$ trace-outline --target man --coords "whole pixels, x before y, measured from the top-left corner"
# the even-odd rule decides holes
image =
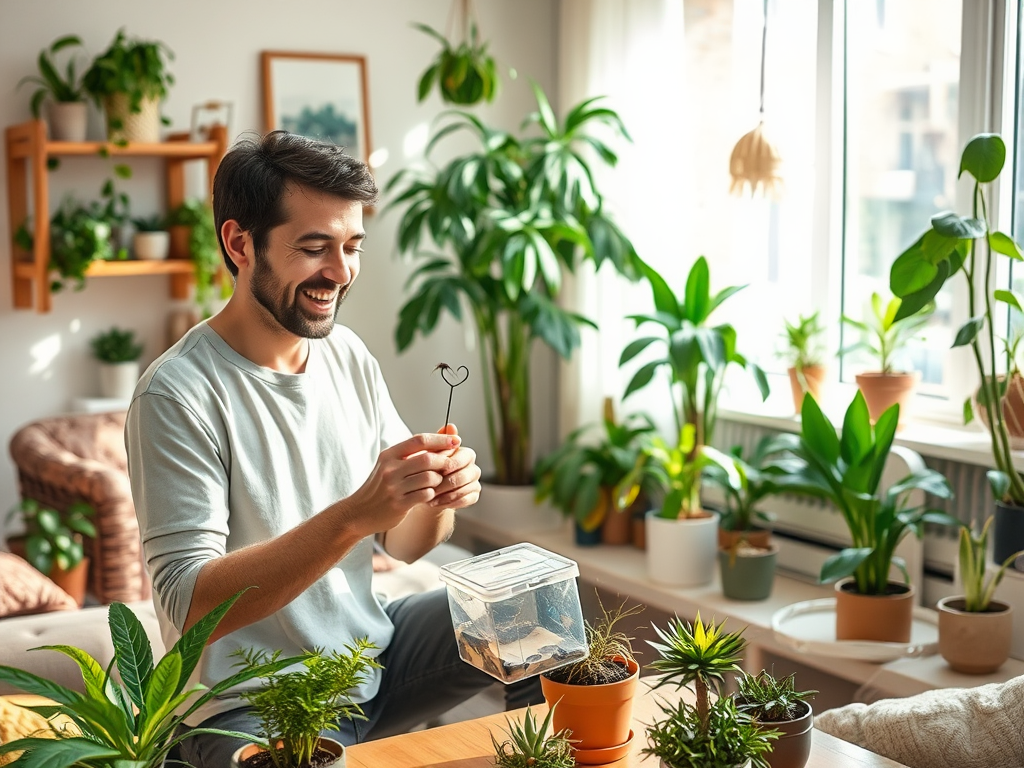
[[[455,433],[410,435],[392,403],[376,362],[355,334],[334,322],[340,306],[359,273],[364,206],[375,202],[378,192],[366,167],[334,146],[281,132],[237,143],[222,161],[214,182],[214,218],[227,267],[235,277],[235,290],[222,312],[193,329],[149,368],[136,389],[126,424],[130,479],[165,639],[172,641],[225,599],[250,586],[219,625],[197,671],[206,686],[233,674],[234,650],[255,647],[291,654],[315,647],[337,648],[364,635],[381,648],[384,667],[352,693],[369,719],[340,722],[333,737],[347,744],[403,731],[475,694],[494,680],[459,660],[444,592],[438,590],[381,606],[371,591],[371,558],[375,538],[391,556],[407,562],[418,558],[451,535],[455,510],[475,504],[481,491],[475,455]],[[228,697],[197,713],[191,724],[253,733],[257,723],[239,697]],[[183,743],[181,757],[198,768],[224,768],[238,741],[199,734]]]

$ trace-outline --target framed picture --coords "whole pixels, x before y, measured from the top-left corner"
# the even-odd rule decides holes
[[[366,65],[364,56],[266,51],[261,54],[263,86],[264,126],[267,131],[279,129],[344,146],[350,155],[368,163],[370,152]]]

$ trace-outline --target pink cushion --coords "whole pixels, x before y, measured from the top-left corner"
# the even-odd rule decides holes
[[[71,596],[21,558],[7,552],[0,552],[0,617],[26,615],[53,611],[78,609],[77,603]]]

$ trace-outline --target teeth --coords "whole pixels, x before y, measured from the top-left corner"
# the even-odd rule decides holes
[[[311,298],[318,301],[327,301],[331,300],[335,296],[334,292],[323,292],[305,291],[305,294]]]

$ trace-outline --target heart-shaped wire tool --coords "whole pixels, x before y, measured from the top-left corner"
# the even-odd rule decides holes
[[[454,368],[446,363],[442,362],[437,364],[434,370],[441,370],[441,376],[450,388],[448,403],[444,424],[445,428],[448,426],[453,394],[455,388],[468,380],[470,373],[469,369],[465,365]]]

